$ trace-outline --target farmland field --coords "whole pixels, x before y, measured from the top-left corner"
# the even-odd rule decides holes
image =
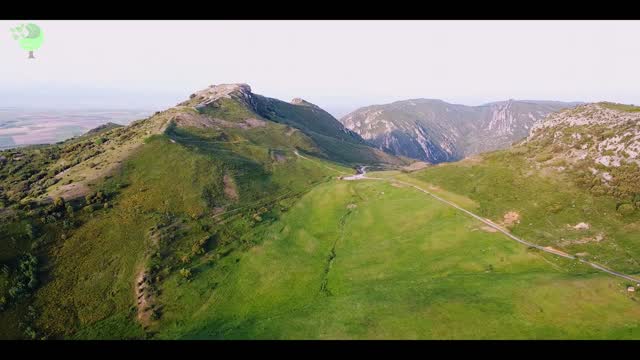
[[[13,108],[0,108],[0,150],[27,145],[56,143],[83,134],[89,130],[110,122],[122,125],[128,125],[131,121],[144,118],[153,112],[149,110],[53,110],[45,109],[33,110]]]

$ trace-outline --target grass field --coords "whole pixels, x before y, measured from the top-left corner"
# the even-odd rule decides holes
[[[225,258],[218,263],[202,261],[192,282],[183,282],[176,275],[164,282],[162,301],[166,309],[158,338],[270,338],[285,339],[304,338],[339,339],[360,338],[436,338],[441,339],[480,338],[637,338],[640,334],[640,308],[635,297],[629,295],[620,281],[573,262],[528,249],[498,234],[481,230],[479,223],[408,187],[397,187],[385,182],[364,181],[342,182],[336,180],[320,185],[306,195],[277,222],[255,230],[255,236],[265,239],[246,252]]]
[[[515,210],[520,216],[519,222],[510,226],[511,231],[518,236],[541,245],[554,247],[630,274],[640,274],[640,217],[638,213],[626,216],[616,212],[618,200],[609,196],[596,196],[576,186],[568,175],[548,169],[541,171],[535,169],[521,157],[506,150],[483,155],[482,160],[471,159],[455,163],[441,165],[410,174],[402,174],[398,178],[427,186],[432,185],[468,197],[474,202],[470,205],[458,204],[494,221],[501,221],[505,213]],[[572,227],[580,223],[589,224],[589,229],[577,230]]]

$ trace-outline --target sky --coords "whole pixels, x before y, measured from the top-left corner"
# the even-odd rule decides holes
[[[640,21],[48,21],[28,20],[42,27],[44,38],[41,48],[35,51],[35,59],[28,59],[27,54],[11,36],[9,29],[23,21],[0,21],[0,107],[115,108],[150,108],[159,110],[175,105],[197,90],[219,83],[248,83],[255,93],[284,100],[300,97],[324,108],[338,117],[361,106],[414,98],[435,98],[454,103],[473,105],[509,99],[576,101],[610,101],[640,105]]]

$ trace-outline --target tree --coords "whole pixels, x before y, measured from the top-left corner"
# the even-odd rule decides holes
[[[25,229],[25,233],[29,239],[33,240],[35,236],[33,228],[34,227],[30,224],[26,224]]]
[[[25,50],[29,52],[29,59],[35,58],[33,52],[38,49],[42,45],[43,39],[43,33],[40,27],[34,24],[31,23],[27,24],[21,24],[11,29],[12,35],[14,40],[18,40],[21,47]]]
[[[57,197],[54,201],[54,205],[56,208],[63,207],[65,204],[64,199],[61,197]]]
[[[69,217],[72,217],[74,212],[73,206],[72,206],[69,204],[67,204],[65,208],[66,208],[66,212]]]

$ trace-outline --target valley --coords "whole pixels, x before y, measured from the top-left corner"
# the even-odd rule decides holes
[[[637,108],[605,103],[587,104],[556,111],[525,127],[533,129],[512,146],[434,165],[382,150],[314,104],[298,98],[288,102],[255,94],[247,84],[220,84],[197,91],[176,106],[123,126],[106,126],[58,144],[0,151],[0,298],[0,339],[638,339],[640,310],[636,293],[640,276],[640,222],[637,155]]]
[[[343,117],[341,121],[347,128],[359,134],[373,145],[393,154],[406,156],[432,163],[456,161],[469,156],[484,152],[508,148],[513,144],[527,137],[531,128],[548,114],[580,105],[576,102],[537,101],[531,100],[510,100],[490,103],[478,106],[469,106],[449,103],[435,99],[412,99],[381,105],[374,105],[358,109]]]

